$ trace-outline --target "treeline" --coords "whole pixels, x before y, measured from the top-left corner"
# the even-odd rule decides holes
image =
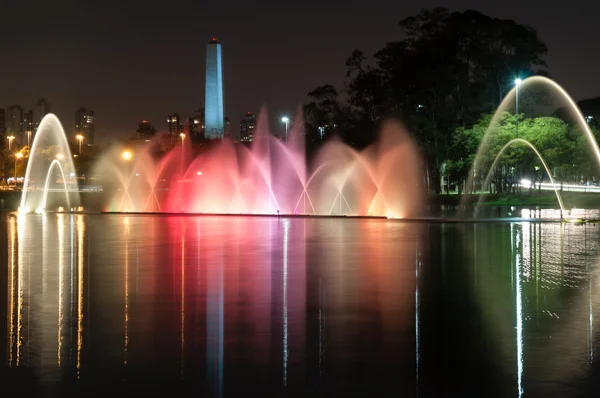
[[[435,8],[404,19],[399,23],[404,39],[386,44],[370,58],[357,49],[346,60],[347,71],[344,87],[339,89],[329,85],[319,86],[309,93],[310,102],[304,106],[308,152],[314,152],[328,136],[339,135],[345,142],[360,149],[375,141],[380,122],[389,117],[397,117],[405,124],[416,140],[426,161],[429,190],[436,193],[441,192],[441,176],[445,169],[455,181],[464,179],[468,173],[467,166],[470,154],[463,151],[460,159],[456,159],[461,140],[471,140],[468,131],[478,130],[486,121],[480,118],[496,109],[507,92],[512,88],[516,77],[523,79],[534,74],[545,75],[547,47],[533,28],[512,21],[492,18],[475,11],[451,12],[443,8]]]

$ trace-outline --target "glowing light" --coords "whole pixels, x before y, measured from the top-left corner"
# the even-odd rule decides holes
[[[515,238],[515,247],[516,251],[515,256],[516,294],[516,331],[517,353],[517,373],[518,395],[520,398],[523,393],[522,379],[523,373],[523,313],[522,300],[521,271],[522,273],[521,264],[521,260],[519,252],[520,244],[520,234],[518,229]],[[527,227],[523,223],[522,226]]]
[[[521,85],[522,81],[520,78],[517,78],[515,81],[515,86],[517,86],[517,87]]]
[[[129,327],[129,285],[129,218],[125,216],[124,220],[125,230],[125,272],[125,303],[124,326],[124,364],[127,365],[128,357],[129,333],[128,335]]]
[[[78,249],[77,256],[77,330],[77,357],[76,361],[77,377],[80,378],[81,372],[81,359],[83,344],[83,321],[84,315],[83,306],[84,302],[83,298],[84,284],[84,241],[85,225],[83,221],[83,216],[79,215],[77,218],[77,245]]]
[[[63,315],[63,305],[64,283],[64,220],[65,216],[61,214],[57,216],[58,232],[58,243],[59,247],[58,251],[59,257],[59,293],[58,316],[58,330],[57,337],[58,341],[57,356],[57,364],[59,368],[61,365],[61,356],[63,336],[62,337]]]
[[[124,151],[122,154],[122,158],[125,160],[130,160],[132,157],[132,153],[129,151]]]
[[[61,160],[64,158],[64,155],[60,153],[56,155],[56,159]]]
[[[17,255],[16,246],[17,239],[16,222],[12,216],[9,220],[9,231],[10,253],[10,315],[9,346],[9,363],[12,367],[13,355],[14,334],[15,302],[15,269],[17,265],[15,260]]]
[[[288,251],[289,229],[289,220],[287,219],[283,221],[284,232],[283,251],[283,326],[284,330],[283,335],[283,385],[287,387],[288,359],[289,355],[288,348],[288,311],[287,290],[288,268]]]
[[[185,339],[185,228],[186,227],[182,228],[181,243],[181,377],[183,378],[184,367]]]
[[[23,286],[24,278],[23,274],[24,268],[23,260],[24,256],[24,247],[23,243],[24,225],[18,222],[17,227],[18,242],[17,267],[18,291],[17,307],[16,348],[16,366],[20,366],[21,356],[21,348],[23,344],[22,340],[23,318]]]
[[[20,159],[21,158],[23,157],[23,154],[19,152],[20,153],[17,153],[15,154],[16,158]]]

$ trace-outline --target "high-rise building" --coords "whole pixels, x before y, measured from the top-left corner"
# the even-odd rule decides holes
[[[222,61],[221,45],[214,37],[207,45],[206,56],[206,73],[205,96],[205,136],[209,139],[223,139],[224,135],[224,111]]]
[[[22,133],[21,140],[24,145],[31,146],[34,133],[33,110],[26,111],[28,112],[23,112],[22,125]]]
[[[204,112],[204,108],[198,108],[188,120],[189,126],[189,130],[191,137],[196,140],[204,139],[205,129]]]
[[[151,123],[146,120],[142,120],[139,124],[137,129],[136,132],[136,138],[139,140],[149,142],[152,138],[156,132],[155,128],[154,127]]]
[[[6,114],[5,109],[0,109],[0,135],[3,137],[5,135],[6,129]]]
[[[94,132],[95,128],[94,119],[94,111],[89,110],[84,107],[80,107],[75,113],[75,121],[74,142],[78,142],[76,140],[78,135],[82,135],[84,144],[90,146],[94,146],[95,142]]]
[[[245,115],[241,116],[240,121],[240,140],[243,142],[253,142],[254,134],[256,126],[256,119],[255,115],[251,112],[247,112]]]
[[[183,130],[183,126],[178,113],[174,113],[174,114],[168,116],[167,123],[168,121],[168,135],[176,137],[180,135],[180,134]]]
[[[51,105],[45,99],[41,98],[34,104],[33,113],[33,123],[34,131],[38,131],[37,130],[44,116],[51,112]]]
[[[20,137],[21,136],[23,117],[23,108],[18,105],[12,105],[7,108],[6,115],[6,136]]]

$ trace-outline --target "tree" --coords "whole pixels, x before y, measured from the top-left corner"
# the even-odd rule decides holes
[[[446,164],[445,176],[450,181],[455,182],[458,186],[459,192],[466,181],[469,173],[474,162],[478,147],[488,127],[493,115],[491,114],[485,114],[470,130],[463,127],[458,127],[453,135],[449,150],[449,155]],[[474,187],[464,187],[468,190],[473,190]]]
[[[534,73],[544,74],[546,46],[538,37],[535,30],[512,21],[492,18],[475,11],[451,12],[444,8],[435,8],[401,20],[400,26],[404,33],[404,39],[387,44],[374,54],[374,67],[360,50],[355,50],[347,60],[346,88],[349,106],[339,105],[343,113],[351,112],[346,128],[350,131],[344,138],[349,144],[360,147],[372,142],[375,136],[373,132],[381,119],[387,116],[399,116],[408,126],[426,156],[432,192],[440,192],[440,166],[450,159],[450,149],[456,132],[460,135],[477,123],[481,114],[493,111],[513,84],[515,76],[523,78]],[[453,173],[463,170],[455,158],[447,164]],[[459,139],[470,139],[464,136]]]
[[[307,145],[311,148],[316,147],[322,139],[330,135],[334,132],[337,125],[340,112],[340,104],[338,98],[338,92],[332,85],[319,86],[319,87],[307,94],[312,101],[304,105],[304,109],[306,129]]]
[[[561,181],[571,180],[581,175],[594,177],[598,170],[595,157],[588,149],[587,140],[584,134],[557,117],[524,118],[520,115],[519,126],[519,136],[533,145],[538,151],[548,166],[553,177]],[[482,182],[487,176],[492,165],[505,145],[516,138],[516,116],[509,113],[502,113],[495,124],[489,127],[489,134],[485,150],[478,159],[474,158],[480,143],[490,124],[493,114],[486,114],[470,129],[458,128],[453,136],[447,169],[449,178],[456,182],[465,182],[472,164],[476,161],[476,180]],[[540,160],[533,150],[516,142],[504,152],[494,169],[491,181],[497,192],[511,192],[516,182],[523,178],[529,178],[540,182],[547,177]]]
[[[347,131],[342,132],[345,136],[346,141],[358,148],[363,148],[370,144],[375,140],[377,127],[379,121],[386,111],[385,104],[383,72],[379,69],[366,64],[367,59],[360,50],[354,50],[350,57],[347,58],[346,63],[347,68],[346,77],[346,91],[348,95],[349,108],[348,110],[353,116]]]
[[[443,8],[436,8],[402,20],[400,24],[407,36],[404,40],[387,45],[375,55],[387,84],[394,89],[388,92],[396,97],[391,101],[399,105],[402,114],[409,119],[410,129],[416,132],[418,140],[427,150],[432,177],[437,176],[440,165],[448,156],[449,145],[457,126],[466,127],[472,125],[481,113],[493,110],[502,99],[515,77],[533,73],[531,69],[546,66],[543,57],[547,51],[545,44],[538,39],[534,29],[517,24],[513,21],[491,18],[472,10],[451,13]],[[439,192],[439,186],[433,186],[434,191]]]

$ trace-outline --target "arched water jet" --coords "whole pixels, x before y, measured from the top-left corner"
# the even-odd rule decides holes
[[[67,184],[64,172],[61,164],[58,159],[54,159],[51,163],[46,177],[44,186],[42,203],[40,211],[45,211],[46,209],[48,192],[50,180],[54,167],[58,167],[60,171],[63,181],[64,188],[67,202],[67,208],[71,209],[70,203]]]
[[[43,181],[47,175],[47,172],[50,166],[46,167],[46,155],[41,153],[42,145],[46,145],[46,147],[56,147],[55,152],[51,154],[51,158],[55,159],[60,155],[64,160],[61,169],[69,175],[75,172],[72,156],[67,139],[61,124],[57,117],[53,114],[47,114],[42,120],[36,132],[31,148],[24,180],[23,191],[21,197],[19,211],[24,212],[30,212],[41,208],[43,197],[43,193],[41,199],[37,192],[31,190],[33,184]],[[67,194],[70,198],[69,202],[78,205],[79,201],[79,195],[77,183],[74,184],[70,182],[65,190]]]
[[[298,154],[293,152],[289,146],[276,139],[275,143],[276,147],[280,150],[291,165],[302,188],[302,191],[299,196],[295,206],[293,209],[293,214],[297,211],[301,201],[304,199],[304,203],[307,198],[314,215],[316,212],[310,196],[307,191],[306,165],[305,164],[302,157]],[[306,202],[304,204],[304,213],[306,213]]]
[[[245,212],[249,212],[248,206],[245,201],[241,192],[242,188],[245,184],[249,183],[249,179],[245,179],[236,186],[236,191],[231,201],[230,208],[230,213],[236,213],[236,209],[238,210],[237,213],[242,213],[241,209],[245,209]],[[237,200],[238,205],[236,208],[235,204]]]
[[[519,138],[515,138],[505,144],[496,157],[489,170],[486,178],[484,182],[484,186],[487,186],[496,165],[505,151],[506,150],[513,145],[518,143],[526,145],[533,150],[541,162],[545,170],[549,177],[559,204],[561,209],[561,218],[565,211],[564,205],[562,199],[562,198],[551,174],[548,166],[539,151],[529,141]],[[483,199],[483,196],[480,196],[476,208],[476,213],[478,209]]]
[[[136,211],[150,211],[206,213],[299,214],[327,215],[332,212],[341,214],[359,216],[388,214],[394,216],[404,213],[405,204],[400,203],[415,194],[412,174],[419,168],[418,153],[408,136],[395,125],[386,128],[376,144],[363,151],[357,151],[340,141],[325,144],[320,156],[315,158],[314,167],[309,167],[304,151],[302,128],[295,129],[295,139],[285,145],[266,130],[266,121],[263,115],[251,145],[235,144],[229,141],[203,144],[200,153],[182,167],[181,154],[183,149],[178,145],[159,158],[149,155],[148,145],[130,151],[141,151],[138,155],[127,157],[140,175],[129,184],[124,168],[119,167],[121,180],[107,167],[101,175],[125,187],[125,195],[120,191],[108,194],[112,210],[124,211],[124,207],[134,203]],[[120,156],[103,156],[98,164],[106,161],[116,164],[123,161]],[[371,204],[381,202],[381,210]],[[115,155],[119,148],[110,152]],[[149,187],[142,183],[145,178]]]
[[[577,105],[568,93],[557,83],[551,79],[543,76],[532,76],[523,80],[518,88],[521,91],[530,84],[537,83],[545,84],[558,93],[567,103],[571,111],[575,112],[576,123],[583,131],[594,153],[597,162],[600,167],[600,148],[597,143],[589,126]],[[468,176],[466,187],[472,187],[474,179],[474,172],[477,161],[485,152],[494,127],[496,126],[501,115],[515,100],[516,96],[516,87],[513,87],[504,98],[494,114],[479,146]],[[464,216],[464,210],[466,207],[466,200],[468,200],[465,195],[461,200],[459,216]]]
[[[260,172],[262,178],[264,182],[267,186],[269,194],[269,200],[272,200],[271,199],[275,202],[275,206],[277,210],[278,213],[280,209],[280,207],[274,194],[271,186],[270,179],[271,178],[267,178],[267,174],[264,170],[260,163],[253,154],[250,154],[250,158],[255,166],[257,167]]]

